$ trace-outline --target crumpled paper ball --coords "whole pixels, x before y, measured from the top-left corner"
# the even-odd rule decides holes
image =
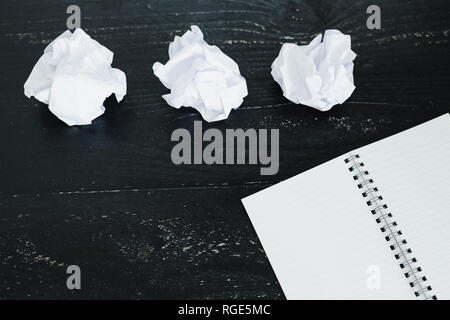
[[[351,49],[351,37],[336,30],[326,30],[323,39],[321,33],[307,45],[298,45],[290,43],[283,44],[279,54],[272,64],[272,75],[275,81],[279,84],[283,91],[283,95],[292,102],[309,106],[322,111],[327,111],[337,104],[341,104],[350,97],[355,89],[353,75],[354,60],[356,55]]]
[[[170,94],[162,95],[169,105],[175,108],[186,107],[193,107],[202,115],[203,119],[209,122],[222,120],[227,118],[231,110],[239,107],[242,103],[244,97],[248,95],[246,81],[240,74],[239,67],[231,58],[226,55],[216,46],[211,46],[204,41],[202,31],[195,25],[181,37],[177,36],[169,46],[169,61],[164,65],[158,62],[153,65],[154,74],[158,77],[165,87],[171,90]]]
[[[76,29],[72,34],[68,29],[46,47],[43,54],[34,67],[24,86],[25,95],[29,98],[33,96],[41,102],[48,104],[49,110],[68,125],[85,125],[90,124],[92,120],[103,114],[105,110],[103,103],[105,99],[114,93],[118,102],[122,100],[127,90],[125,73],[120,70],[110,67],[113,60],[113,53],[93,39],[81,29]]]

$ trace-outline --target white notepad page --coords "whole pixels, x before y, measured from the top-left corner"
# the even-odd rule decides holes
[[[414,291],[385,239],[361,192],[348,169],[350,165],[344,161],[349,156],[346,154],[248,197],[242,200],[287,299],[416,299]],[[426,285],[432,285],[432,292],[439,299],[450,299],[450,115],[446,114],[421,125],[351,152],[360,155],[359,160],[365,164],[364,169],[368,171],[398,226],[422,269],[422,275],[427,277]]]

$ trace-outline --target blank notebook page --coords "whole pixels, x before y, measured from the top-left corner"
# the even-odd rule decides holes
[[[368,206],[349,169],[350,164],[345,162],[346,154],[262,191],[243,199],[243,203],[268,257],[287,299],[416,299],[414,291],[395,257]],[[393,217],[417,260],[417,265],[422,268],[422,275],[427,277],[426,285],[432,286],[432,292],[439,299],[450,299],[450,169],[450,116],[447,114],[426,123],[351,152],[359,156],[374,183]],[[374,269],[378,280],[373,284]]]

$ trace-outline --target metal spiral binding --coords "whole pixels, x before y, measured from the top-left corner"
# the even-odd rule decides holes
[[[353,179],[358,182],[357,187],[362,190],[362,195],[366,200],[366,202],[380,227],[381,232],[385,233],[385,238],[394,254],[395,259],[398,260],[400,268],[404,270],[404,275],[409,280],[409,284],[414,290],[415,297],[421,297],[427,300],[435,300],[438,298],[431,293],[432,287],[426,284],[427,278],[422,275],[422,269],[418,264],[417,260],[412,253],[412,251],[407,245],[407,241],[402,237],[402,233],[391,212],[388,212],[388,208],[387,204],[383,202],[383,198],[379,193],[378,188],[374,186],[374,181],[370,176],[369,172],[365,168],[364,162],[361,161],[359,154],[351,154],[344,160],[346,164],[350,164],[349,170],[353,175]]]

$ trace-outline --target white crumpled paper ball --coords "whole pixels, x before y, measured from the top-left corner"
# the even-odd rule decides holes
[[[110,67],[113,60],[113,53],[93,39],[81,29],[76,29],[72,34],[68,29],[46,47],[43,54],[34,67],[24,86],[25,95],[29,98],[33,96],[41,102],[48,104],[49,110],[68,125],[85,125],[90,124],[92,120],[103,114],[105,110],[103,104],[105,99],[114,93],[118,102],[122,100],[127,90],[125,74],[121,70]]]
[[[170,94],[162,95],[169,105],[175,108],[186,107],[193,107],[202,115],[203,119],[209,122],[222,120],[227,118],[231,110],[239,107],[248,93],[245,79],[240,74],[239,67],[231,58],[226,55],[216,46],[211,46],[204,41],[202,31],[196,26],[192,26],[182,37],[176,36],[174,40],[169,46],[169,61],[164,65],[158,62],[153,65],[153,72],[167,88],[171,90]]]
[[[337,104],[341,104],[350,97],[355,89],[353,75],[354,60],[356,55],[351,49],[351,36],[342,34],[339,30],[326,30],[323,39],[321,33],[307,45],[298,45],[290,43],[283,44],[279,54],[272,64],[272,75],[274,79],[281,87],[286,98],[295,103],[309,106],[322,111],[327,111]]]

